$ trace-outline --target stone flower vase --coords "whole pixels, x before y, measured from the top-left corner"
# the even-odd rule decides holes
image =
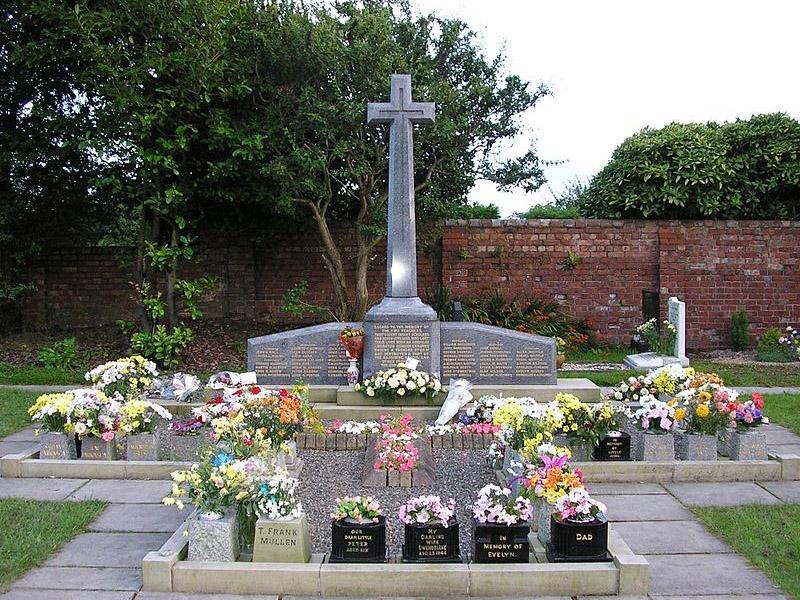
[[[733,435],[734,431],[728,427],[720,433],[717,438],[717,451],[719,455],[726,457],[730,456],[731,439]]]
[[[576,521],[568,519],[563,519],[555,513],[551,518],[551,537],[546,546],[546,552],[549,562],[608,562],[612,560],[607,548],[608,540],[608,521],[604,514],[599,514],[596,518],[585,521]]]
[[[402,562],[425,563],[462,563],[459,540],[459,522],[453,517],[445,528],[440,521],[431,522],[424,524],[404,524],[404,542],[402,548]]]
[[[156,461],[160,460],[160,454],[159,441],[157,433],[140,433],[127,436],[126,459],[129,461]]]
[[[201,449],[211,445],[211,430],[207,428],[199,430],[195,435],[179,435],[171,432],[167,437],[168,455],[171,460],[177,461],[192,462],[198,460],[198,456]]]
[[[528,523],[520,523],[513,525],[509,525],[497,523],[487,523],[481,524],[473,520],[473,562],[478,563],[527,563],[530,559],[530,546],[529,535],[530,529]]]
[[[255,534],[252,558],[252,562],[303,563],[309,562],[311,557],[311,542],[307,517],[304,513],[298,519],[276,520],[270,520],[260,517],[255,524]]]
[[[210,561],[235,562],[239,555],[238,517],[235,509],[227,510],[224,514],[197,512],[190,518],[188,526],[189,540],[188,561]]]
[[[278,450],[276,458],[276,463],[278,467],[291,471],[297,466],[297,446],[295,440],[290,440],[285,443],[288,448],[287,452],[283,450]]]
[[[732,433],[730,445],[730,459],[738,461],[755,460],[767,460],[767,446],[765,434],[759,428],[744,428],[740,427]]]
[[[553,439],[553,443],[557,446],[568,447],[572,454],[571,460],[575,462],[587,462],[592,460],[592,452],[593,448],[587,443],[585,443],[578,439],[572,438],[564,434],[556,434]]]
[[[713,461],[717,459],[717,437],[712,435],[698,433],[684,432],[680,432],[675,435],[676,451],[676,455],[680,460],[697,461]]]
[[[645,431],[636,436],[635,459],[639,461],[654,462],[660,462],[673,461],[675,458],[675,449],[674,438],[672,434],[668,432],[661,432],[657,433],[649,431]]]
[[[40,459],[53,459],[72,460],[77,459],[77,447],[75,435],[62,432],[42,432],[40,435],[41,440]]]
[[[552,516],[555,511],[555,505],[547,502],[541,498],[537,498],[537,508],[536,512],[537,522],[537,537],[542,544],[546,544],[550,541],[551,533]]]
[[[384,516],[378,516],[378,523],[370,522],[360,522],[347,518],[332,521],[332,550],[328,562],[381,563],[386,562],[388,557],[386,547],[386,520]]]
[[[101,438],[91,437],[83,437],[81,440],[81,454],[80,458],[84,460],[118,460],[117,445],[117,440],[105,441]]]

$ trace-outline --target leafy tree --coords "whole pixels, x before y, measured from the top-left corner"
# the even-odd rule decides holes
[[[454,206],[451,213],[447,218],[458,219],[500,219],[500,208],[493,203],[486,204],[474,203],[459,206]]]
[[[723,124],[672,124],[658,130],[647,128],[626,140],[615,150],[609,163],[592,181],[582,198],[582,210],[586,216],[601,218],[766,219],[795,219],[800,217],[800,123],[784,114],[767,114]]]

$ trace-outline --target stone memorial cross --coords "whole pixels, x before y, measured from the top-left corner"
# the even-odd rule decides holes
[[[417,278],[414,186],[413,140],[413,124],[434,122],[435,104],[428,102],[413,102],[411,94],[411,77],[407,74],[394,74],[391,79],[390,103],[369,103],[367,109],[367,123],[390,123],[389,151],[387,264],[386,298],[413,298],[417,296]]]

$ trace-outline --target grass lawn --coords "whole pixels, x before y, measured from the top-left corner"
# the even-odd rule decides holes
[[[38,566],[66,542],[84,531],[88,525],[102,512],[107,503],[97,501],[63,502],[34,501],[8,498],[0,500],[0,529],[3,533],[0,537],[0,594],[4,591],[17,579],[30,569]]]
[[[623,346],[612,346],[580,351],[571,351],[567,352],[566,357],[568,362],[577,363],[607,362],[615,362],[620,363],[632,352],[630,348]]]
[[[0,438],[4,437],[27,426],[31,422],[27,413],[28,407],[33,404],[39,394],[34,392],[27,392],[12,390],[0,390]]]
[[[772,394],[768,395],[764,395],[765,407],[765,412],[772,422],[778,423],[800,435],[800,394]]]
[[[83,372],[66,371],[61,369],[3,363],[0,363],[0,385],[81,385],[85,383]]]
[[[800,369],[795,365],[739,365],[725,364],[709,361],[692,361],[691,366],[701,372],[714,372],[721,376],[726,384],[733,386],[794,387],[800,387]],[[582,371],[560,371],[557,376],[568,378],[587,378],[600,386],[612,386],[631,376],[638,376],[639,372],[631,370],[596,372]]]
[[[773,505],[750,505],[726,508],[712,507],[701,507],[692,509],[711,531],[721,537],[738,552],[743,555],[753,564],[765,572],[787,595],[800,600],[800,504]]]

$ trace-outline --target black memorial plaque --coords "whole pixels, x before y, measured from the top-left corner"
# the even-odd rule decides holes
[[[357,523],[344,519],[332,521],[332,552],[328,562],[362,562],[366,563],[383,562],[387,561],[386,546],[386,528],[385,517],[380,516],[378,522]]]
[[[441,523],[420,525],[405,525],[405,537],[403,547],[403,562],[457,563],[462,561],[459,546],[459,523],[454,519],[445,528]]]
[[[481,524],[475,523],[473,532],[474,562],[479,563],[529,563],[530,544],[528,538],[530,528],[527,523],[509,526],[501,524]]]
[[[547,557],[550,562],[610,562],[612,558],[607,549],[608,537],[608,520],[603,516],[588,522],[575,522],[561,518],[558,514],[552,514],[551,519],[551,539],[546,548]]]
[[[630,461],[631,441],[631,437],[628,433],[622,432],[615,432],[615,435],[609,435],[601,440],[594,452],[594,458],[598,461]]]

